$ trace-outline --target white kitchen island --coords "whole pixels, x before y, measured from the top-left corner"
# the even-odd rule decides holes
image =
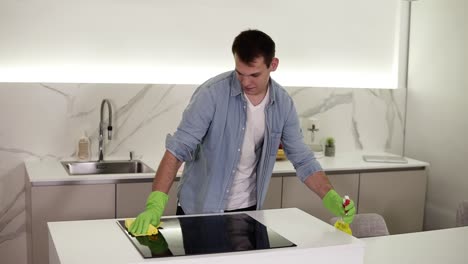
[[[360,239],[365,243],[365,254],[364,263],[369,264],[411,264],[415,263],[432,264],[464,264],[468,263],[468,226],[466,227],[460,227],[396,235]]]
[[[49,252],[51,264],[106,263],[122,264],[127,263],[235,263],[263,263],[267,264],[282,263],[333,263],[400,264],[413,263],[436,264],[442,263],[453,264],[468,263],[468,227],[463,227],[396,235],[359,239],[354,238],[336,230],[331,226],[300,210],[292,208],[248,212],[249,215],[298,245],[297,247],[245,252],[150,259],[144,259],[131,243],[117,224],[115,219],[57,222],[48,222],[49,232]]]
[[[232,253],[198,255],[148,259],[144,259],[123,232],[114,219],[58,222],[48,222],[49,234],[49,256],[51,264],[100,263],[111,263],[115,264],[132,263],[222,263],[263,263],[267,264],[282,263],[343,263],[352,264],[363,263],[364,253],[364,243],[359,240],[340,231],[318,219],[298,209],[291,208],[246,212],[252,217],[294,243],[297,247],[247,251]]]

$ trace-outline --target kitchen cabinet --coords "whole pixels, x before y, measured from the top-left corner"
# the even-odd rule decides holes
[[[152,182],[146,182],[142,183],[120,183],[116,184],[116,218],[124,218],[135,217],[145,209],[146,200],[152,189]],[[273,177],[270,182],[269,190],[266,197],[263,209],[270,209],[281,208],[282,177]],[[177,207],[177,194],[178,180],[172,186],[169,192],[169,199],[163,215],[175,215]]]
[[[120,183],[116,184],[116,218],[131,218],[135,217],[145,209],[146,201],[148,196],[152,191],[152,182],[143,182],[141,183]],[[177,191],[178,181],[175,181],[172,186],[168,194],[169,195],[169,199],[164,212],[163,215],[175,215],[177,207]]]
[[[70,177],[57,161],[41,161],[39,162],[27,162],[28,182],[26,186],[26,200],[28,257],[29,263],[48,263],[48,255],[47,246],[48,242],[46,222],[55,221],[122,218],[134,217],[144,210],[147,197],[150,192],[154,175],[122,176],[97,175],[77,177]],[[426,186],[426,163],[409,159],[409,164],[376,164],[363,162],[361,155],[341,158],[337,157],[323,160],[324,169],[333,185],[341,195],[349,195],[355,202],[358,213],[376,212],[382,215],[385,219],[391,234],[422,231]],[[332,215],[323,207],[321,199],[304,185],[295,175],[294,169],[289,162],[279,162],[270,181],[269,189],[262,209],[297,207],[328,223]],[[170,189],[168,202],[164,215],[174,215],[176,211],[178,180]]]
[[[330,219],[334,216],[323,206],[321,198],[308,188],[305,184],[300,181],[300,179],[294,176],[283,177],[283,184],[282,207],[287,208],[292,207],[296,207],[328,223]],[[351,173],[349,174],[328,174],[331,183],[340,195],[347,195],[357,203],[359,184],[359,173]]]
[[[272,177],[270,181],[269,187],[263,206],[262,210],[269,209],[273,209],[282,208],[282,193],[283,177]]]
[[[29,183],[26,188],[27,223],[28,247],[28,263],[41,264],[49,263],[48,252],[48,237],[47,222],[58,221],[100,219],[105,219],[114,218],[115,214],[115,184],[73,185],[49,186],[33,186]],[[70,237],[73,238],[73,230],[70,230]]]
[[[365,172],[349,174],[336,174],[328,173],[330,181],[340,195],[349,195],[354,201],[357,209],[357,213],[376,213],[382,215],[386,222],[390,234],[397,234],[422,231],[423,229],[426,186],[427,177],[424,169],[413,170],[403,170],[372,172]],[[321,199],[311,191],[296,177],[283,177],[283,184],[282,207],[286,208],[291,207],[296,207],[307,212],[324,221],[327,222],[334,216],[324,208]]]
[[[422,231],[423,227],[426,187],[426,183],[427,179],[425,170],[408,170],[406,171],[372,172],[360,174],[359,205],[358,209],[359,213],[377,213],[383,216],[386,221],[390,234],[397,234]]]

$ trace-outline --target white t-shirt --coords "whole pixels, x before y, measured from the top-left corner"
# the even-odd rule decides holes
[[[247,116],[244,139],[241,151],[241,155],[226,203],[225,210],[234,210],[249,207],[255,205],[257,201],[256,198],[257,194],[256,189],[256,167],[261,155],[261,148],[263,143],[265,128],[265,114],[264,110],[269,101],[269,87],[267,92],[261,103],[255,106],[246,97],[247,105]],[[257,149],[258,156],[256,153]]]

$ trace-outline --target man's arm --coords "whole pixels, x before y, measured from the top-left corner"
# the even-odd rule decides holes
[[[158,167],[155,177],[154,176],[152,191],[159,191],[168,194],[169,191],[173,183],[179,169],[182,164],[182,162],[177,159],[172,153],[166,150],[162,159]]]
[[[145,211],[139,214],[135,220],[129,228],[129,232],[135,235],[147,234],[148,230],[150,224],[156,226],[160,223],[160,219],[163,213],[169,197],[167,194],[172,185],[178,170],[182,163],[173,154],[166,150],[166,151],[159,165],[153,181],[153,190],[148,197]]]
[[[346,223],[352,223],[356,210],[354,206],[354,203],[351,199],[349,204],[345,208],[343,205],[343,199],[334,189],[325,173],[322,171],[318,171],[307,177],[304,183],[322,199],[324,207],[328,209],[330,212],[339,217],[342,217]]]
[[[333,187],[325,173],[322,171],[318,171],[312,174],[313,175],[308,176],[304,182],[309,189],[313,191],[322,199]]]

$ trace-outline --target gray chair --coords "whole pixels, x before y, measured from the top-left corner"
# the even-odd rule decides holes
[[[374,213],[364,213],[360,214],[356,214],[353,221],[350,225],[352,232],[354,237],[360,238],[380,236],[390,235],[389,234],[386,223],[384,219],[381,215]],[[331,226],[332,224],[333,226],[338,219],[338,217],[333,217],[330,221]]]
[[[456,215],[456,226],[459,227],[464,226],[468,226],[468,200],[464,200],[466,201],[463,201],[459,204]]]

